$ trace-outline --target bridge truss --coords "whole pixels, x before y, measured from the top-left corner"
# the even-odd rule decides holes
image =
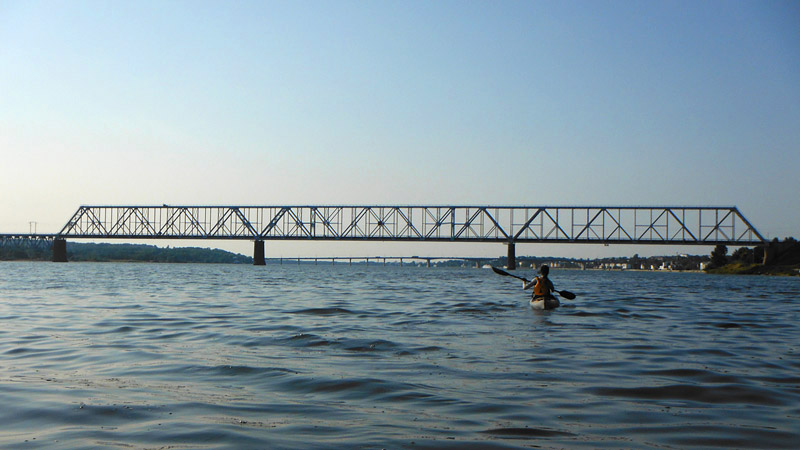
[[[17,234],[0,234],[0,248],[5,247],[23,248],[42,249],[46,249],[52,247],[56,235],[48,234],[27,234],[19,233]]]
[[[764,239],[736,207],[715,207],[487,206],[161,206],[81,206],[57,235],[57,238],[190,239],[295,240],[478,242],[529,243],[589,243],[695,245],[732,245],[751,246],[765,243]]]

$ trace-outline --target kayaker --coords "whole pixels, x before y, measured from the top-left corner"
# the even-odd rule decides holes
[[[535,278],[529,282],[523,281],[523,289],[526,290],[533,287],[533,301],[548,298],[554,298],[551,292],[555,291],[554,285],[548,277],[549,271],[549,266],[545,265],[542,265],[539,270],[540,276]]]

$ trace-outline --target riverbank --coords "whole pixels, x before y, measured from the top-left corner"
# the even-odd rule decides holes
[[[784,276],[800,276],[800,265],[772,265],[750,264],[744,264],[739,262],[735,262],[722,267],[705,270],[707,273],[714,274],[747,275],[761,275]]]

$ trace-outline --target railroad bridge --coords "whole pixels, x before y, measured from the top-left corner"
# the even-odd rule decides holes
[[[180,206],[164,204],[160,206],[80,206],[58,233],[0,235],[1,240],[20,239],[52,241],[53,261],[67,261],[66,239],[138,239],[249,240],[254,242],[254,265],[265,264],[265,240],[382,241],[419,242],[490,242],[507,245],[508,268],[516,267],[515,247],[517,243],[620,244],[658,245],[751,246],[766,244],[765,240],[736,207],[612,206],[416,206]]]

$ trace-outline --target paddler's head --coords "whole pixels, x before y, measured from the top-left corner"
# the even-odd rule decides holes
[[[545,265],[542,265],[539,269],[539,273],[543,276],[547,276],[549,273],[549,266]]]

